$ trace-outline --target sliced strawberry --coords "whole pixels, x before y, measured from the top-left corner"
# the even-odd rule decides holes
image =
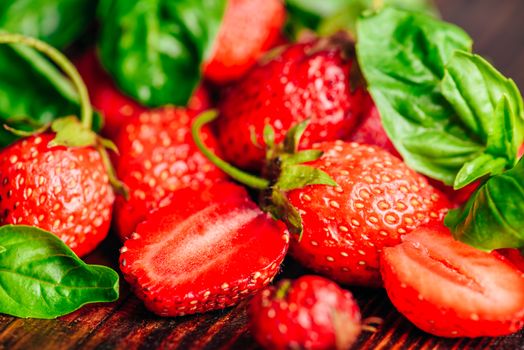
[[[264,52],[280,39],[280,33],[285,21],[285,8],[282,0],[228,0],[226,9],[222,23],[211,55],[204,67],[204,74],[206,78],[221,84],[240,78],[257,60]]]
[[[278,271],[288,247],[289,236],[283,227],[264,213],[251,201],[243,188],[229,183],[220,183],[204,190],[182,189],[174,193],[171,204],[152,213],[137,227],[136,232],[125,243],[121,251],[120,264],[125,277],[149,310],[163,316],[175,316],[209,311],[230,306],[268,284]]]
[[[404,237],[402,243],[395,247],[385,248],[381,257],[381,271],[387,293],[395,307],[420,329],[435,335],[449,337],[465,337],[498,336],[514,333],[524,326],[524,278],[522,273],[489,253],[481,251],[454,240],[445,228],[424,228]]]
[[[520,251],[517,249],[508,248],[504,249],[499,249],[491,253],[503,260],[511,264],[517,268],[524,273],[524,257]]]

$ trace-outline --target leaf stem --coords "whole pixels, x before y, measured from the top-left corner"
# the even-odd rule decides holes
[[[234,179],[251,188],[263,190],[269,187],[269,181],[254,175],[250,174],[239,169],[226,162],[217,156],[210,150],[209,150],[200,137],[200,132],[203,126],[209,123],[217,118],[218,114],[216,110],[210,110],[200,114],[194,122],[192,126],[192,134],[194,142],[202,153],[216,166]]]
[[[93,113],[87,89],[80,75],[72,63],[58,50],[46,43],[37,39],[19,34],[5,33],[0,33],[0,44],[22,44],[33,48],[43,53],[57,65],[71,80],[79,95],[80,105],[81,108],[80,117],[82,123],[87,129],[91,129]]]

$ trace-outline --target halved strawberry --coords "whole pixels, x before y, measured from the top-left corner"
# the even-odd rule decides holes
[[[524,277],[521,272],[490,254],[476,249],[453,239],[446,228],[435,227],[421,229],[403,238],[403,243],[391,248],[385,248],[381,257],[381,271],[387,293],[395,307],[419,328],[434,335],[449,337],[465,337],[498,336],[514,333],[524,326]]]
[[[121,250],[120,265],[126,279],[151,311],[163,316],[175,316],[209,311],[230,306],[267,285],[274,278],[287,251],[289,239],[287,231],[278,223],[260,210],[249,198],[245,189],[234,184],[222,182],[200,191],[188,188],[175,192],[171,204],[152,213],[137,228],[135,233],[125,243]]]

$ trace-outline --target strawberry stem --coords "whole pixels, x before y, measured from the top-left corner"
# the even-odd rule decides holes
[[[250,174],[239,169],[226,162],[217,156],[210,150],[209,150],[200,137],[200,133],[203,126],[211,122],[217,118],[218,114],[217,110],[209,110],[202,113],[197,117],[192,126],[192,135],[195,143],[199,149],[206,157],[209,160],[220,169],[237,181],[252,188],[262,190],[269,188],[270,182],[266,179]]]
[[[286,296],[291,287],[291,281],[287,279],[283,280],[279,283],[278,288],[276,292],[275,297],[277,299],[284,299]]]
[[[33,48],[43,53],[57,65],[69,78],[71,80],[79,95],[80,107],[81,108],[80,117],[83,126],[90,130],[92,126],[92,119],[93,113],[86,86],[83,81],[78,72],[71,62],[58,50],[46,43],[37,39],[18,34],[4,33],[0,33],[0,44],[22,44]]]

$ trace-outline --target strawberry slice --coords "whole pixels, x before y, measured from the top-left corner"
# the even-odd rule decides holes
[[[395,307],[420,329],[435,335],[449,337],[465,337],[498,336],[514,333],[524,326],[524,278],[522,273],[493,255],[479,250],[454,240],[444,228],[425,228],[403,237],[403,243],[391,248],[385,248],[381,257],[382,267],[381,271],[387,293]]]
[[[137,229],[121,250],[120,265],[126,279],[151,311],[163,316],[175,316],[203,312],[228,307],[264,287],[274,278],[287,251],[289,239],[288,234],[281,225],[264,213],[251,201],[243,188],[229,183],[219,183],[202,191],[186,188],[175,192],[171,204],[152,213]]]

